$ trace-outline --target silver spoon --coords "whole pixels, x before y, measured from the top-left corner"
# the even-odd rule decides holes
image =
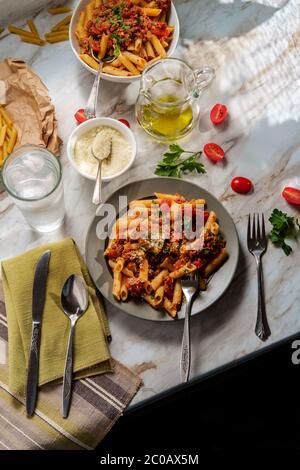
[[[98,97],[99,86],[104,63],[108,64],[114,61],[116,57],[107,56],[100,60],[94,53],[92,47],[90,51],[92,56],[99,64],[99,68],[96,75],[86,107],[84,111],[84,114],[87,119],[90,119],[96,117],[96,113]]]
[[[109,157],[111,153],[112,149],[112,137],[103,137],[103,135],[100,131],[96,136],[91,147],[91,151],[92,155],[98,162],[98,166],[95,186],[92,200],[93,204],[98,205],[102,203],[102,182],[101,175],[102,165],[103,161]]]
[[[67,418],[69,413],[72,391],[73,356],[73,349],[75,326],[78,320],[86,311],[88,307],[88,293],[83,279],[80,276],[72,274],[65,282],[61,295],[61,304],[64,312],[70,321],[70,331],[68,345],[68,349],[65,367],[63,383],[63,393],[62,414],[63,418]]]

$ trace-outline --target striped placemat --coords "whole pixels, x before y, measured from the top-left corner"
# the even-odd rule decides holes
[[[42,387],[39,393],[36,412],[32,418],[27,418],[24,403],[24,398],[11,393],[8,386],[8,368],[7,364],[8,338],[7,322],[1,280],[0,283],[0,450],[93,450],[106,435],[127,407],[141,385],[141,379],[133,372],[117,361],[113,360],[114,372],[75,381],[72,403],[69,417],[66,421],[60,416],[62,388],[61,384],[52,383]]]

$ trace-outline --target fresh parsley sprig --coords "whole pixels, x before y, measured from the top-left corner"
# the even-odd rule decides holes
[[[177,144],[171,144],[169,147],[169,151],[163,154],[163,158],[158,164],[155,171],[155,174],[160,176],[175,177],[180,178],[183,173],[191,172],[195,171],[202,174],[206,172],[204,165],[198,161],[202,153],[202,151],[197,152],[187,151],[183,149]]]
[[[275,208],[270,216],[269,221],[273,227],[269,235],[269,237],[273,244],[282,248],[284,252],[288,257],[293,250],[291,246],[286,243],[286,238],[292,238],[297,239],[300,232],[300,225],[298,219],[292,216],[289,216],[285,213],[276,208]]]

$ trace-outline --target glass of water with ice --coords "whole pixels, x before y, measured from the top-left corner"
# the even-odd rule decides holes
[[[65,212],[61,165],[58,158],[48,150],[41,147],[29,145],[25,145],[14,151],[10,156],[6,158],[3,166],[1,175],[3,184],[6,190],[17,206],[20,210],[30,226],[36,230],[42,232],[47,232],[55,230],[63,223]]]

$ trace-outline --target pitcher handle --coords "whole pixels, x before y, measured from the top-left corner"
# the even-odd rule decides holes
[[[208,66],[206,66],[195,70],[196,85],[195,96],[195,97],[199,96],[200,92],[208,86],[209,86],[215,77],[215,71],[212,67]]]

